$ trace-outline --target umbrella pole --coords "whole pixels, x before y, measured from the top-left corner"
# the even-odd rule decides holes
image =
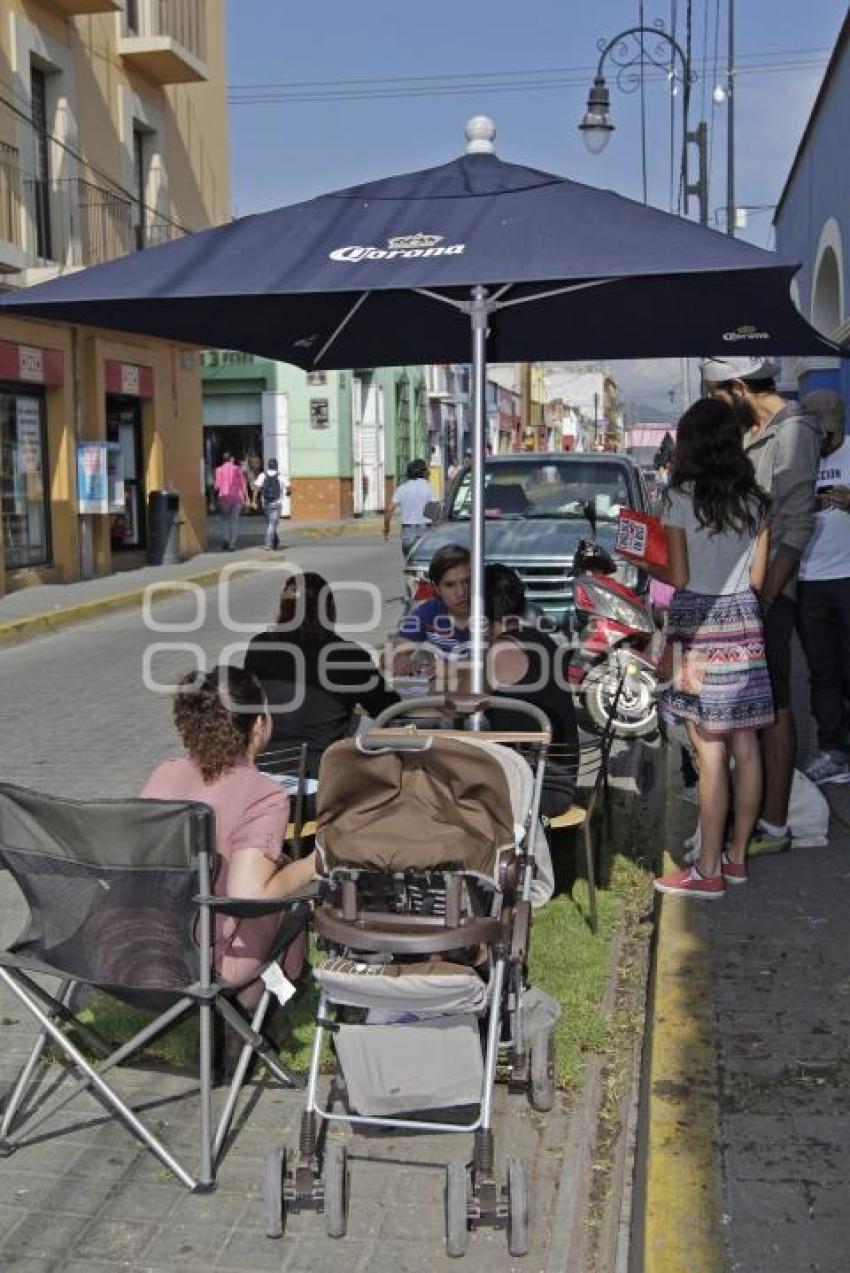
[[[473,396],[471,458],[471,573],[470,596],[471,662],[471,687],[474,694],[483,694],[485,686],[484,669],[486,650],[486,621],[483,608],[484,582],[484,485],[486,397],[486,343],[489,312],[487,288],[477,286],[472,289],[470,311],[472,335],[472,384]],[[475,723],[479,726],[480,720],[476,716]]]

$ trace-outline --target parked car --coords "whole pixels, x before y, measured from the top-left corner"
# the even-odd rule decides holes
[[[573,609],[572,576],[573,555],[579,540],[588,535],[587,504],[591,500],[595,511],[598,541],[612,554],[617,518],[622,506],[649,512],[648,492],[637,465],[621,453],[528,453],[489,457],[485,463],[485,561],[501,562],[516,569],[525,583],[527,598],[560,627],[569,628]],[[448,490],[439,518],[413,546],[405,563],[407,597],[410,602],[427,574],[428,564],[436,551],[448,543],[470,544],[470,475],[468,467],[456,476]],[[617,565],[616,579],[644,594],[649,586],[644,572],[614,554]]]

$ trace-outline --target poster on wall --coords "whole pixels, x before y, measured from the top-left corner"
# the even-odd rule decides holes
[[[41,470],[41,403],[39,399],[20,396],[16,398],[16,421],[20,471],[25,474],[38,474]]]
[[[108,494],[108,447],[106,443],[96,442],[84,442],[77,445],[77,475],[78,511],[80,515],[91,514],[105,514],[109,513]]]

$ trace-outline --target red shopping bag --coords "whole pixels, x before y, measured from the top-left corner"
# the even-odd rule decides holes
[[[635,560],[640,564],[652,566],[666,566],[668,562],[668,555],[666,531],[662,522],[656,518],[624,507],[619,514],[615,544],[616,551]]]

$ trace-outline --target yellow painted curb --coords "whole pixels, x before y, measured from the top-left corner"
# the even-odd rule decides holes
[[[143,587],[123,593],[115,594],[0,623],[0,645],[28,637],[57,630],[111,611],[141,605],[148,588],[155,588],[155,601],[178,595],[190,585],[208,586],[218,582],[223,570],[232,565],[232,559],[227,564],[177,579],[150,582]],[[297,533],[300,541],[336,538],[340,536],[381,533],[383,523],[367,522],[352,522],[309,528]],[[298,547],[297,541],[291,547]]]
[[[712,904],[668,895],[661,898],[650,1058],[646,1208],[644,1234],[644,1273],[722,1273],[724,1265],[720,1161],[717,1057],[711,961],[702,906]],[[668,858],[664,869],[675,869],[676,865]]]

